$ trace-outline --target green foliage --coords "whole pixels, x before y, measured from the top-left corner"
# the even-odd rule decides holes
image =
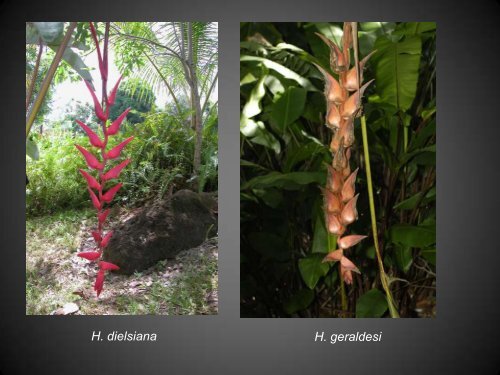
[[[130,107],[132,109],[127,116],[128,123],[133,124],[137,124],[144,121],[144,115],[152,109],[155,101],[155,96],[151,88],[143,82],[133,79],[121,84],[116,96],[115,104],[110,111],[110,118],[113,119],[117,118],[123,111]]]
[[[149,199],[160,199],[177,190],[190,187],[187,181],[192,173],[193,131],[185,125],[185,119],[162,112],[145,114],[144,122],[137,124],[123,123],[124,131],[112,141],[118,143],[130,136],[134,136],[134,140],[127,146],[126,153],[132,160],[130,166],[122,172],[121,178],[124,184],[115,202],[120,205],[134,205]],[[89,203],[88,193],[78,168],[87,168],[73,144],[89,145],[88,138],[75,128],[66,126],[65,122],[58,124],[53,124],[50,131],[33,135],[40,149],[40,156],[38,160],[26,159],[26,171],[30,181],[26,191],[26,210],[29,215],[40,215],[52,213],[70,208],[86,207]],[[204,162],[204,182],[205,190],[217,190],[217,145],[216,116],[213,122],[207,129],[205,138],[206,150]]]
[[[385,313],[388,308],[388,304],[384,295],[380,290],[376,289],[371,289],[363,295],[357,300],[356,307],[356,318],[379,318]]]
[[[241,202],[241,316],[271,317],[300,316],[338,316],[341,308],[337,267],[321,262],[325,253],[336,248],[336,237],[328,234],[325,227],[322,196],[319,187],[325,185],[326,167],[332,160],[329,150],[330,132],[324,125],[325,111],[322,76],[312,62],[328,68],[329,62],[328,47],[314,34],[318,32],[339,43],[342,35],[342,23],[242,23],[240,31],[240,132],[241,166],[240,170]],[[364,71],[365,82],[375,77],[375,83],[365,92],[364,111],[367,119],[377,218],[387,272],[393,279],[393,293],[401,316],[413,316],[415,304],[423,298],[429,298],[435,285],[435,198],[436,109],[435,100],[435,23],[401,23],[367,22],[359,24],[360,59],[377,49]],[[371,287],[379,281],[378,268],[374,254],[373,239],[369,238],[350,250],[349,258],[360,267],[361,274],[347,290],[348,316],[380,317],[387,313],[387,303],[382,292]],[[365,175],[362,155],[360,126],[357,119],[355,125],[356,143],[351,158],[354,168],[360,166],[356,187],[360,195],[358,203],[359,220],[349,227],[355,234],[371,234],[371,228]],[[412,282],[424,279],[424,284]]]

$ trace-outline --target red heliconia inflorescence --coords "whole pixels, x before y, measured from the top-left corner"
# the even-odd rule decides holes
[[[78,253],[79,257],[92,261],[98,261],[98,271],[94,285],[94,289],[99,297],[103,287],[106,272],[120,269],[117,265],[101,260],[103,250],[108,244],[113,235],[113,231],[104,231],[105,223],[111,209],[104,207],[111,202],[123,184],[118,182],[110,186],[105,185],[110,180],[118,178],[124,167],[130,163],[130,158],[110,168],[108,162],[118,158],[126,145],[132,141],[133,137],[128,138],[113,148],[107,149],[109,137],[118,133],[121,124],[131,108],[126,109],[123,113],[108,126],[110,109],[114,104],[118,87],[122,77],[120,77],[112,90],[103,100],[102,106],[89,82],[84,81],[93,99],[95,113],[101,122],[102,138],[86,124],[78,120],[75,120],[88,136],[91,146],[97,149],[100,157],[95,156],[92,152],[79,145],[75,145],[84,157],[89,168],[97,171],[97,177],[92,176],[89,172],[82,169],[79,170],[86,181],[92,203],[97,212],[97,228],[91,232],[95,242],[95,249]],[[106,86],[108,76],[107,45],[108,41],[106,36],[104,40],[103,54],[101,51],[96,31],[94,25],[90,22],[90,30],[95,43],[98,56],[100,73],[102,81],[103,93],[107,93]]]

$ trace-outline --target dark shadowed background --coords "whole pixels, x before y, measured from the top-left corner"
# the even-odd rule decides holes
[[[467,2],[425,0],[419,1],[287,1],[197,1],[168,3],[164,1],[103,1],[38,3],[27,5],[20,2],[4,1],[0,4],[2,60],[1,125],[2,198],[1,223],[2,253],[0,315],[0,374],[62,373],[179,374],[329,373],[333,372],[403,374],[499,374],[500,366],[498,337],[500,333],[498,292],[500,253],[495,243],[498,220],[498,141],[500,133],[496,111],[499,102],[497,64],[500,53],[500,3],[495,0]],[[409,320],[345,319],[239,319],[239,96],[239,21],[348,21],[437,21],[437,85],[438,127],[437,180],[438,314],[436,319]],[[24,118],[25,20],[70,20],[219,20],[220,49],[219,224],[220,237],[219,268],[219,315],[211,317],[25,317]],[[92,330],[156,332],[159,336],[157,343],[90,343]],[[313,343],[317,330],[332,333],[364,331],[383,332],[382,343],[335,344]]]

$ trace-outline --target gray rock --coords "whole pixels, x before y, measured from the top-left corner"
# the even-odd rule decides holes
[[[129,219],[113,228],[114,234],[104,253],[104,260],[114,263],[120,267],[119,273],[130,274],[136,271],[141,271],[152,266],[159,261],[169,258],[174,258],[180,251],[196,247],[217,232],[217,219],[214,213],[214,209],[217,205],[216,201],[208,194],[204,193],[200,194],[187,190],[180,190],[169,199],[156,202],[142,209]]]

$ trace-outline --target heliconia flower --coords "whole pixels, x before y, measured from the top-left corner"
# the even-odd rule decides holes
[[[99,138],[97,134],[90,129],[87,125],[82,122],[78,120],[75,120],[86,133],[88,136],[91,144],[96,147],[101,148],[105,147],[105,145],[103,141]]]
[[[115,102],[117,91],[121,80],[123,76],[121,75],[118,80],[117,82],[111,91],[108,96],[108,101],[107,99],[108,106],[113,106]]]
[[[315,65],[325,78],[325,95],[328,101],[338,104],[342,103],[346,100],[348,95],[347,91],[342,88],[337,80],[320,66],[316,64]]]
[[[75,143],[75,147],[81,152],[85,159],[88,166],[91,168],[98,170],[102,170],[104,166],[103,165],[103,164],[98,161],[96,157],[87,150],[81,146],[76,144]]]
[[[97,38],[97,34],[94,26],[92,22],[89,22],[91,32],[94,42],[96,45],[96,51],[97,49],[99,68],[101,73],[101,77],[105,80],[107,79],[107,67],[104,63],[101,53],[98,40]]]
[[[90,261],[94,261],[100,258],[101,254],[101,252],[91,251],[89,252],[83,252],[77,253],[77,256],[86,259]]]
[[[334,42],[319,33],[315,33],[330,47],[330,64],[333,70],[338,73],[347,70],[348,64],[346,58],[341,50]]]
[[[343,256],[342,257],[340,260],[341,264],[344,269],[358,273],[362,273],[359,270],[352,261],[350,261],[347,257]]]
[[[97,275],[94,286],[94,289],[97,293],[98,298],[103,288],[105,273],[105,271],[101,269],[100,269]]]
[[[99,264],[100,269],[103,271],[109,271],[118,270],[121,268],[116,265],[112,263],[104,261],[100,261]]]
[[[358,167],[345,181],[341,191],[342,201],[346,202],[353,198],[355,194],[355,184],[357,173],[359,169]]]
[[[351,117],[355,115],[358,111],[359,107],[360,95],[362,96],[367,87],[374,81],[374,78],[363,85],[359,90],[354,93],[346,100],[342,106],[341,112],[341,116],[344,117]]]
[[[339,171],[343,171],[344,169],[348,167],[348,160],[346,156],[346,151],[343,144],[343,138],[341,138],[339,142],[338,149],[337,151],[336,149],[335,155],[332,162],[332,166],[335,170]]]
[[[110,212],[110,208],[104,209],[104,205],[111,202],[124,183],[120,183],[103,192],[107,180],[115,179],[119,176],[124,167],[130,163],[130,159],[125,160],[105,172],[104,168],[108,159],[115,159],[119,157],[126,145],[132,141],[133,137],[128,138],[110,150],[107,149],[107,137],[118,133],[121,124],[131,109],[127,109],[106,128],[110,110],[115,103],[118,88],[122,78],[120,77],[102,105],[98,99],[94,88],[90,81],[84,81],[90,92],[94,103],[94,109],[97,116],[102,122],[105,138],[101,139],[98,134],[81,121],[76,121],[87,134],[92,145],[101,149],[102,162],[93,154],[81,146],[75,145],[84,157],[89,167],[100,171],[99,176],[95,177],[80,168],[80,172],[87,182],[87,186],[93,206],[97,209],[98,226],[91,233],[96,243],[95,251],[82,252],[77,255],[88,260],[100,261],[99,268],[94,285],[98,298],[103,289],[106,271],[119,270],[118,266],[114,264],[100,260],[113,235],[112,231],[105,231],[104,224]],[[103,90],[107,90],[108,58],[108,36],[104,38],[103,54],[101,54],[98,37],[94,24],[90,22],[90,30],[96,46],[101,74]]]
[[[102,237],[100,233],[96,231],[92,231],[91,233],[95,241],[98,243],[102,240]]]
[[[105,121],[109,118],[108,117],[104,112],[98,100],[94,91],[90,85],[88,81],[84,80],[85,83],[87,87],[91,94],[93,100],[94,106],[94,108],[96,115],[100,120]]]
[[[113,231],[109,231],[104,237],[101,242],[101,244],[100,242],[101,248],[105,248],[108,244],[113,234]]]
[[[328,165],[328,177],[327,186],[329,190],[335,193],[337,193],[341,191],[343,183],[342,174],[334,169],[332,166]]]
[[[330,105],[328,111],[326,119],[326,122],[327,126],[335,130],[339,128],[340,127],[341,117],[338,107],[334,105]]]
[[[117,119],[115,119],[112,123],[106,130],[106,134],[109,135],[113,135],[117,133],[121,124],[131,109],[129,106]]]
[[[349,235],[339,238],[337,241],[340,248],[345,250],[355,245],[368,236],[364,235]]]
[[[329,233],[337,235],[341,235],[345,232],[346,228],[340,221],[336,215],[335,214],[327,213],[326,216],[327,229]]]
[[[109,207],[108,209],[105,210],[101,212],[98,216],[98,223],[102,225],[105,221],[110,211]]]
[[[356,205],[359,194],[356,194],[352,199],[347,202],[342,211],[341,216],[341,224],[346,225],[350,224],[356,220],[358,216]]]
[[[101,203],[96,195],[92,189],[88,188],[89,193],[93,204],[96,209],[99,210],[100,210],[101,206]]]
[[[132,141],[134,137],[132,136],[131,136],[112,149],[108,152],[106,154],[106,158],[109,159],[113,159],[119,157],[120,154],[122,150],[128,143]]]
[[[323,258],[322,262],[329,262],[340,261],[343,256],[343,250],[341,249],[337,249],[336,251],[330,252]]]
[[[342,206],[342,205],[337,195],[336,195],[327,189],[322,188],[326,205],[326,208],[329,213],[340,213]]]
[[[340,138],[343,138],[343,143],[344,147],[351,147],[355,140],[354,133],[354,120],[351,118],[345,119],[345,117],[341,123],[340,128],[338,132]]]
[[[343,85],[347,90],[352,91],[356,91],[358,88],[358,80],[357,73],[355,65],[354,67],[350,69],[346,75],[346,78],[342,80]],[[369,59],[377,50],[374,50],[360,61],[359,64],[359,68],[360,82],[364,81],[363,80],[363,73],[364,67],[366,63]]]
[[[88,187],[92,188],[93,189],[99,190],[101,187],[97,180],[92,176],[85,171],[81,169],[79,169],[80,172],[85,179],[86,179]]]
[[[102,195],[102,201],[109,203],[111,202],[115,195],[121,187],[122,187],[123,183],[118,183],[118,184],[109,189],[107,192]]]
[[[352,270],[345,269],[340,263],[340,272],[341,276],[346,284],[351,285],[353,282]]]
[[[101,179],[105,181],[117,178],[120,174],[123,168],[129,164],[131,160],[127,159],[122,162],[111,169],[103,175],[102,175]]]

